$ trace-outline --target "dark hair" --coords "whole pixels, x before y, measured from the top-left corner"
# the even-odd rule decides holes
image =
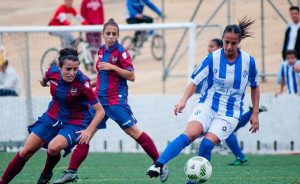
[[[290,12],[293,10],[297,10],[299,13],[299,7],[295,6],[291,6],[290,8]]]
[[[64,64],[66,59],[76,62],[74,61],[78,61],[79,63],[80,64],[78,56],[78,51],[72,48],[63,48],[65,49],[61,49],[59,55],[60,53],[59,59],[58,57],[59,62],[59,66],[62,67]]]
[[[289,55],[294,55],[297,59],[297,55],[298,55],[296,51],[294,50],[287,50],[286,52],[286,56]]]
[[[227,32],[231,32],[234,33],[239,34],[239,39],[240,41],[245,38],[250,37],[252,37],[252,33],[247,30],[249,30],[249,26],[253,24],[256,21],[249,18],[245,17],[241,20],[239,20],[239,25],[234,24],[226,26],[223,32],[222,38],[223,38],[225,33]]]
[[[220,39],[215,38],[215,39],[210,40],[216,43],[218,47],[223,47],[223,41]]]
[[[116,26],[118,29],[118,34],[119,32],[119,27],[117,23],[115,22],[113,18],[110,18],[109,21],[104,24],[103,29],[103,33],[104,33],[107,26],[109,25]]]

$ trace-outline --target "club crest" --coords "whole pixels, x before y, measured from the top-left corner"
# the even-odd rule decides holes
[[[114,65],[116,63],[118,59],[117,56],[112,56],[111,60]]]
[[[71,95],[74,96],[77,94],[77,88],[71,87],[70,92]]]
[[[244,70],[243,72],[243,76],[245,79],[248,74],[248,71],[246,70]]]

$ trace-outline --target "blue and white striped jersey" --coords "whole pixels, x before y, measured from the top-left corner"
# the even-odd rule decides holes
[[[281,68],[281,77],[283,77],[286,85],[287,87],[287,93],[290,94],[297,94],[299,90],[299,82],[300,74],[295,72],[294,69],[294,65],[300,65],[300,61],[298,61],[293,65],[289,65],[287,61],[283,62],[282,61]]]
[[[191,77],[193,80],[193,82],[196,86],[204,80],[204,86],[207,86],[202,90],[206,90],[204,94],[200,99],[200,103],[205,103],[209,105],[216,112],[222,115],[227,115],[225,116],[240,118],[243,111],[243,100],[245,95],[245,91],[247,86],[254,87],[258,85],[257,78],[256,66],[254,58],[242,51],[238,49],[239,53],[240,53],[237,59],[231,64],[225,57],[224,53],[223,48],[211,53],[196,67]]]

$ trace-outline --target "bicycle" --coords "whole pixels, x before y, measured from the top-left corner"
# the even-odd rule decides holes
[[[163,37],[155,31],[153,30],[149,30],[151,31],[142,31],[138,36],[136,44],[134,44],[134,38],[131,36],[127,36],[122,39],[121,44],[129,53],[131,57],[132,61],[133,61],[136,56],[140,54],[139,51],[143,46],[144,42],[146,42],[150,36],[152,36],[151,47],[151,53],[155,60],[160,61],[162,60],[164,55],[165,55],[165,43]]]
[[[79,66],[79,70],[80,70],[92,80],[95,80],[97,77],[97,72],[95,69],[94,65],[97,61],[98,57],[97,58],[98,48],[96,47],[90,46],[87,42],[83,40],[82,34],[80,31],[79,39],[78,37],[77,42],[79,43],[75,44],[80,46],[81,50],[79,54],[79,60],[81,63]],[[46,50],[42,57],[41,62],[41,69],[42,75],[44,75],[46,70],[50,67],[58,64],[59,50],[60,49],[55,48],[51,48],[47,50]]]

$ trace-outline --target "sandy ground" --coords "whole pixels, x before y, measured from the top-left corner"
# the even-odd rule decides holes
[[[46,26],[53,15],[57,7],[64,2],[61,0],[41,1],[39,0],[0,0],[0,26]],[[150,42],[147,42],[141,52],[142,54],[135,59],[134,64],[136,75],[136,81],[130,84],[130,94],[161,94],[163,89],[162,76],[162,63],[154,60],[150,51]],[[261,16],[260,9],[261,5],[259,0],[231,0],[231,23],[236,23],[245,16],[250,17],[256,21],[251,30],[254,34],[254,38],[247,38],[241,42],[241,48],[255,58],[260,73],[264,69],[262,68],[261,37]],[[284,35],[285,23],[272,8],[269,3],[265,0],[265,73],[277,73],[281,60],[281,49]],[[40,66],[40,62],[43,52],[51,47],[59,48],[60,43],[58,39],[45,33],[39,33],[35,34],[29,34],[30,38],[29,42],[30,50],[31,91],[34,96],[42,96],[47,94],[48,89],[42,89],[38,83],[38,79],[41,78]],[[3,42],[6,46],[9,53],[8,57],[10,64],[14,66],[20,74],[23,87],[25,87],[24,70],[26,70],[25,59],[25,40],[23,34],[3,34]],[[166,23],[183,22],[188,22],[190,19],[199,0],[165,0]],[[209,40],[216,37],[221,37],[221,31],[217,28],[209,28],[204,30],[197,39],[196,50],[196,62],[201,60],[207,53],[207,45]],[[112,17],[120,24],[125,24],[124,16],[125,10],[125,0],[105,0],[104,4],[106,20]],[[223,1],[219,0],[204,0],[201,5],[199,11],[196,16],[194,22],[204,24],[217,7]],[[166,43],[167,47],[166,58],[166,65],[170,60],[184,30],[173,30],[165,32]],[[166,94],[177,94],[183,92],[187,83],[187,78],[168,78],[166,82]],[[260,81],[261,93],[273,93],[279,90],[279,85],[276,84],[275,77],[267,77],[265,82]],[[214,17],[210,23],[213,24],[219,24],[224,28],[227,24],[227,4],[225,3]],[[176,66],[171,73],[174,75],[187,74],[187,70],[188,54],[185,54],[183,59]],[[290,20],[289,15],[289,5],[288,1],[278,0],[273,0],[274,3],[288,21]],[[74,7],[79,11],[81,1],[74,0]],[[187,45],[187,38],[186,38],[177,54],[181,52]],[[155,13],[146,8],[145,14],[156,17]],[[129,34],[134,34],[131,32],[121,32],[120,39]],[[153,0],[154,3],[160,6],[161,0]],[[72,23],[78,25],[75,18]],[[297,3],[295,0],[292,2]]]

